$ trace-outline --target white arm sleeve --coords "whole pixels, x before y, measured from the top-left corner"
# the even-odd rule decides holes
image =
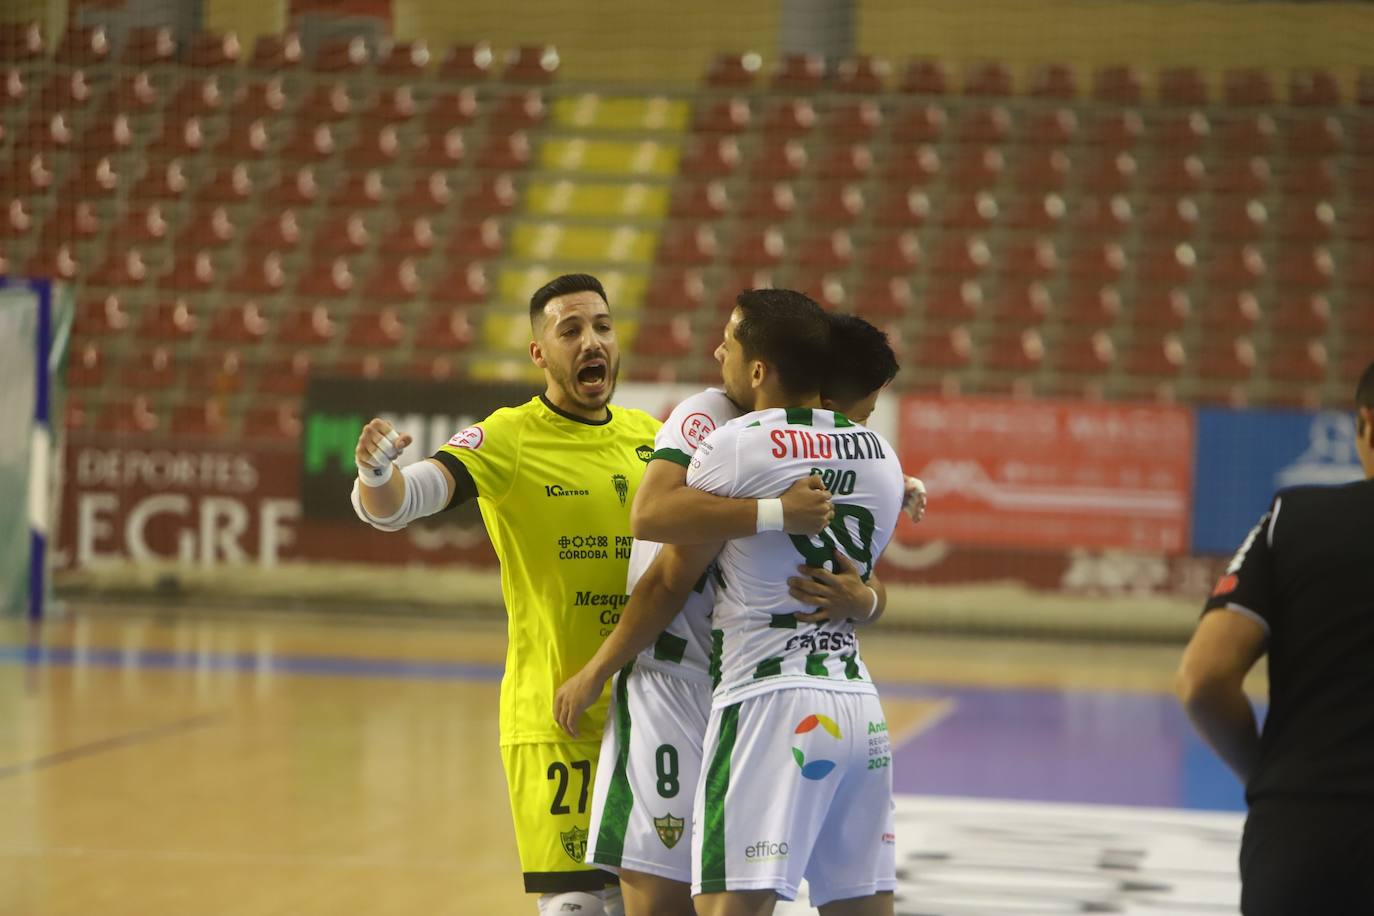
[[[407,466],[400,471],[405,479],[406,488],[404,501],[395,514],[385,518],[373,518],[363,507],[360,500],[358,480],[354,480],[351,495],[351,502],[357,517],[378,530],[392,532],[400,530],[413,520],[434,514],[446,508],[449,497],[447,483],[441,469],[427,459]]]

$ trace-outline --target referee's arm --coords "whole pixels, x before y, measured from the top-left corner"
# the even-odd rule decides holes
[[[1259,755],[1259,733],[1253,709],[1242,687],[1246,675],[1264,653],[1267,639],[1265,630],[1252,618],[1220,607],[1204,614],[1184,653],[1176,678],[1177,695],[1196,730],[1243,782],[1248,780]]]

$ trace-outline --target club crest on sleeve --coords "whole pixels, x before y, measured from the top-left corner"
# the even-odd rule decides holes
[[[681,426],[681,433],[685,441],[695,448],[716,428],[712,419],[706,414],[698,412],[691,414],[684,419]]]
[[[1212,597],[1217,597],[1231,592],[1235,590],[1239,583],[1238,575],[1232,574],[1228,574],[1219,579],[1212,592]]]
[[[450,447],[474,450],[480,449],[484,441],[484,432],[480,426],[471,426],[454,435],[448,442]]]

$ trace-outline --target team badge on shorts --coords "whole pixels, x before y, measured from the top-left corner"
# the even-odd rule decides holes
[[[667,814],[663,817],[653,819],[654,826],[660,839],[668,849],[672,849],[680,840],[683,833],[685,822],[683,818],[674,818],[671,814]]]
[[[575,826],[569,831],[560,833],[562,846],[566,854],[575,862],[580,864],[584,861],[589,834],[587,830]]]

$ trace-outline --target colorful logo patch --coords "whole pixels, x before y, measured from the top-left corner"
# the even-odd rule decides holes
[[[476,450],[480,448],[484,441],[484,433],[480,426],[471,426],[454,435],[447,444],[452,447]]]
[[[655,450],[650,445],[642,445],[636,448],[636,454],[639,459],[646,464],[651,461]]]
[[[1237,587],[1239,583],[1238,575],[1233,574],[1229,574],[1222,577],[1217,583],[1212,592],[1212,597],[1216,597],[1234,591]]]
[[[589,834],[587,830],[575,826],[569,831],[560,833],[562,846],[566,854],[575,862],[581,864],[585,857]]]
[[[683,439],[694,448],[699,447],[701,443],[715,428],[713,420],[706,413],[693,413],[684,419],[680,428]]]
[[[653,818],[653,823],[658,836],[667,848],[671,849],[678,843],[682,836],[685,824],[684,818],[674,818],[671,814],[667,814],[663,817]]]
[[[835,761],[826,759],[817,759],[807,760],[801,748],[793,746],[792,750],[794,759],[801,770],[803,777],[809,780],[820,780],[829,775],[836,765]],[[842,734],[837,724],[826,715],[812,714],[803,719],[795,729],[794,733],[799,735],[810,733],[819,727],[836,740],[842,740]]]

